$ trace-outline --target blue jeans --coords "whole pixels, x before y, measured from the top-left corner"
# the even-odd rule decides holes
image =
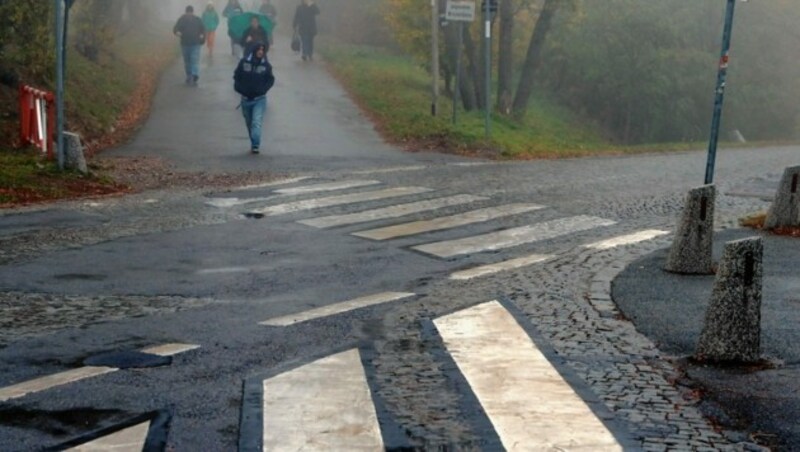
[[[199,77],[199,67],[202,45],[181,45],[186,75],[188,81],[191,77]]]
[[[267,104],[266,95],[252,100],[242,98],[241,105],[242,112],[244,117],[251,143],[251,149],[257,150],[260,148],[264,115],[266,110]]]

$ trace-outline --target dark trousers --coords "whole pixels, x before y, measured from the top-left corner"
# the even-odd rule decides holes
[[[302,55],[306,57],[313,57],[314,49],[314,42],[315,34],[302,34],[301,32]]]

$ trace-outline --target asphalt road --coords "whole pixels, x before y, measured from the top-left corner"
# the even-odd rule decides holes
[[[612,274],[640,257],[665,246],[685,191],[701,182],[705,164],[703,152],[536,162],[493,163],[399,150],[383,143],[319,63],[302,63],[278,44],[272,57],[279,82],[271,96],[263,155],[250,156],[230,82],[233,60],[221,52],[203,72],[199,89],[184,88],[178,64],[164,76],[151,118],[134,141],[111,155],[161,155],[185,170],[224,171],[269,170],[305,178],[272,185],[213,192],[168,191],[4,212],[0,219],[0,450],[31,450],[107,435],[156,411],[170,418],[165,429],[150,427],[151,439],[177,450],[253,450],[289,427],[295,440],[314,429],[341,432],[348,441],[382,441],[378,448],[467,449],[496,450],[529,437],[502,413],[545,406],[548,413],[521,412],[528,425],[549,425],[550,446],[575,439],[591,449],[606,441],[624,450],[664,450],[668,447],[725,450],[748,438],[740,432],[718,431],[698,411],[690,389],[678,385],[669,358],[605,301]],[[730,227],[738,216],[766,206],[752,188],[754,180],[770,180],[798,159],[798,147],[729,150],[719,153],[719,227]],[[174,355],[170,366],[119,370],[12,397],[8,388],[21,382],[83,367],[85,359],[106,352],[134,351],[172,342],[200,346]],[[415,222],[426,221],[427,230],[384,241],[367,240],[352,233]],[[517,370],[540,365],[535,385],[548,391],[523,391],[516,406],[494,392],[499,384],[513,393],[533,376]],[[401,298],[321,313],[313,310],[389,291]],[[452,273],[497,263],[511,268],[471,279],[452,279]],[[337,417],[315,413],[329,408],[353,410],[352,426],[331,428]],[[318,228],[298,221],[353,214],[338,227]],[[442,259],[415,247],[442,242],[456,254]],[[537,208],[514,215],[498,215],[496,209],[513,204],[534,204]],[[341,394],[325,390],[351,388],[362,396],[337,406]],[[472,195],[481,198],[447,205],[444,197]],[[337,449],[311,441],[319,438],[310,433],[310,449]],[[476,334],[475,342],[460,342],[463,330]],[[507,349],[510,357],[482,362]],[[347,189],[320,185],[334,182],[350,185]],[[581,439],[582,427],[598,434]]]

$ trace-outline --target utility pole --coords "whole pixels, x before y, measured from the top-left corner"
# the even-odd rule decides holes
[[[723,35],[721,55],[719,65],[718,77],[715,94],[715,99],[707,161],[705,177],[705,184],[713,184],[715,168],[715,163],[720,131],[725,89],[726,91],[727,76],[732,36],[733,23],[736,0],[727,0],[727,5]]]
[[[439,29],[439,15],[438,0],[431,0],[431,8],[432,12],[431,16],[432,32],[432,66],[432,97],[431,112],[432,116],[437,116],[439,92]]]
[[[492,30],[491,15],[491,6],[492,0],[483,0],[484,32],[485,80],[485,136],[488,140],[491,135],[490,113],[491,105],[491,34]]]
[[[65,38],[64,33],[65,29],[64,16],[65,7],[64,0],[55,0],[56,49],[56,136],[56,144],[58,164],[59,169],[63,170],[65,161],[64,138],[64,70],[65,54],[64,50]]]

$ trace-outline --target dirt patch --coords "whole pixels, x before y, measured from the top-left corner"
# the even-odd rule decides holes
[[[263,172],[229,173],[187,172],[178,171],[168,161],[156,156],[128,157],[106,157],[100,156],[92,162],[92,169],[105,177],[109,178],[126,187],[127,191],[138,192],[148,190],[166,189],[173,188],[208,189],[223,188],[268,182],[285,177]]]

